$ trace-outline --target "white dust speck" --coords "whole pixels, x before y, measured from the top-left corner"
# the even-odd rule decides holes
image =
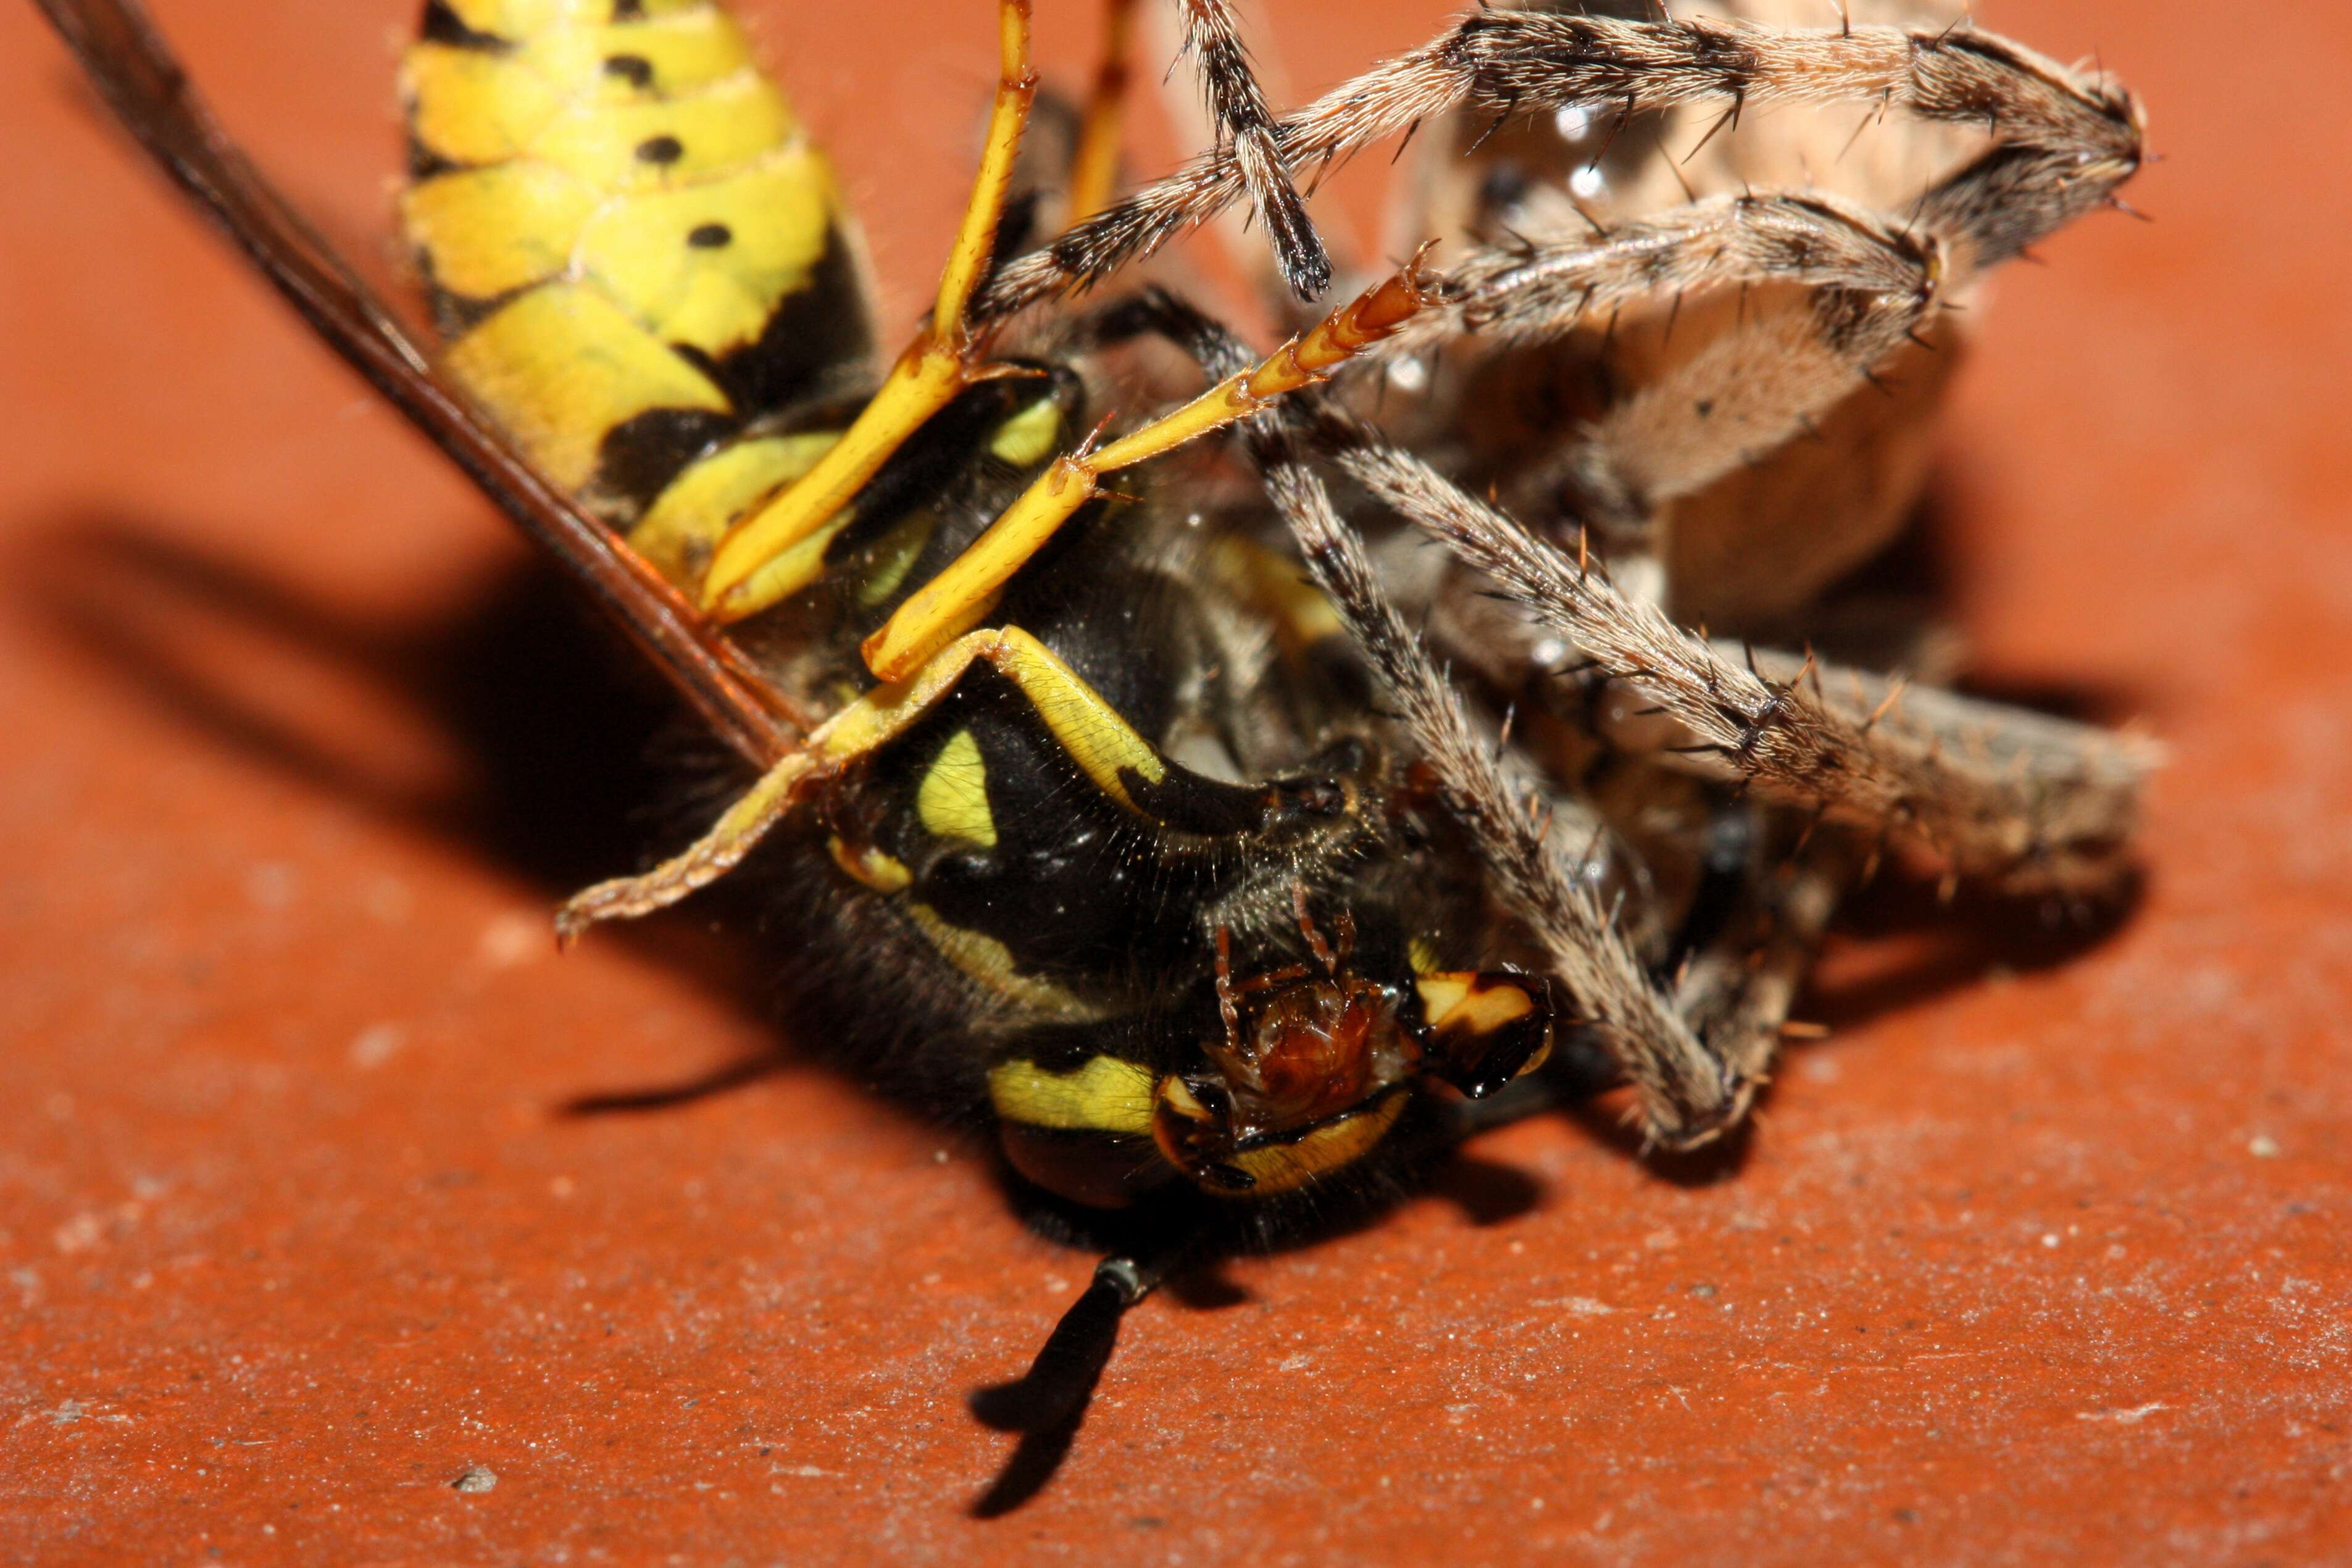
[[[286,909],[294,901],[299,891],[299,874],[296,868],[284,862],[258,862],[247,869],[244,880],[246,892],[252,902],[264,910],[275,911]]]
[[[103,1222],[95,1212],[86,1211],[76,1215],[58,1226],[52,1234],[53,1243],[58,1252],[72,1255],[89,1251],[98,1247],[103,1238]]]
[[[401,1025],[389,1022],[379,1022],[363,1029],[354,1037],[347,1050],[347,1058],[352,1067],[361,1070],[371,1070],[383,1065],[400,1052],[407,1043],[407,1032]]]
[[[2153,1402],[2141,1406],[2078,1413],[2077,1418],[2088,1421],[2105,1421],[2122,1425],[2136,1425],[2152,1415],[2168,1407],[2164,1403]]]
[[[494,969],[515,968],[532,962],[553,951],[554,942],[551,924],[542,913],[510,911],[497,916],[485,924],[477,941],[477,953],[481,962]]]

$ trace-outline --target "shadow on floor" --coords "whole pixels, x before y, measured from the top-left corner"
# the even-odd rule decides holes
[[[716,746],[679,722],[667,691],[629,659],[551,571],[499,571],[440,615],[410,624],[357,624],[326,612],[258,567],[215,554],[166,526],[130,518],[68,519],[19,544],[4,579],[32,619],[116,682],[220,746],[397,822],[444,837],[559,898],[596,879],[647,862],[647,845],[680,843],[742,781]],[[2062,963],[2107,936],[2129,915],[2126,904],[2088,919],[2049,918],[1978,899],[1938,903],[1932,888],[1887,877],[1858,897],[1839,922],[1845,930],[1921,937],[1915,958],[1810,998],[1799,1013],[1839,1028],[1926,1002],[1997,969],[2031,970]],[[424,791],[381,775],[207,677],[194,647],[226,630],[263,643],[292,666],[319,665],[379,690],[451,739],[469,766],[454,786]],[[1074,1310],[1027,1377],[980,1395],[974,1408],[987,1425],[1021,1435],[1013,1454],[973,1510],[989,1517],[1019,1506],[1049,1480],[1066,1454],[1116,1337],[1118,1311]],[[744,1010],[765,1012],[746,942],[712,936],[702,921],[655,921],[615,930],[620,940]],[[562,1108],[576,1116],[654,1113],[735,1089],[798,1061],[779,1048],[677,1082],[585,1091]],[[1431,1186],[1475,1224],[1498,1224],[1540,1206],[1542,1185],[1523,1173],[1460,1152],[1435,1169]],[[1688,1186],[1736,1177],[1751,1146],[1744,1130],[1704,1151],[1648,1160],[1662,1177]],[[1615,1101],[1581,1100],[1566,1111],[1589,1135],[1633,1157],[1643,1152]],[[2108,693],[2069,689],[2016,693],[2068,714],[2107,717],[2133,706]],[[1238,1298],[1207,1266],[1171,1279],[1171,1294],[1204,1310]],[[1939,525],[1930,522],[1897,565],[1916,584],[1930,583]]]

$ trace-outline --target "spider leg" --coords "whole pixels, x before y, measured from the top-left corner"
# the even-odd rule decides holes
[[[1297,300],[1318,299],[1330,283],[1332,267],[1322,240],[1306,213],[1304,201],[1278,157],[1273,117],[1250,62],[1230,0],[1179,0],[1182,19],[1181,54],[1190,55],[1219,148],[1231,149],[1255,216],[1266,233],[1277,269]],[[1069,181],[1069,223],[1078,224],[1108,207],[1117,190],[1125,106],[1130,78],[1129,56],[1136,0],[1105,0],[1105,43],[1079,131]]]
[[[1806,690],[1820,708],[1895,759],[1921,793],[1917,819],[1976,848],[1970,857],[1955,857],[1954,869],[2001,892],[2096,900],[2121,886],[2130,871],[2129,847],[2147,776],[2163,762],[2163,749],[2151,741],[1871,672],[1819,666],[1786,651],[1755,649],[1751,659],[1758,679],[1778,691]],[[1717,661],[1749,667],[1749,654],[1717,642],[1711,647]],[[1721,766],[1721,757],[1693,752],[1701,767]]]
[[[1907,698],[1885,678],[1813,669],[1788,654],[1750,661],[1678,626],[1655,605],[1627,595],[1591,564],[1580,563],[1328,403],[1313,411],[1317,448],[1365,489],[1488,576],[1539,622],[1574,646],[1607,677],[1640,691],[1692,735],[1693,744],[1664,755],[1696,772],[1739,784],[1759,797],[1873,829],[1904,829],[1948,858],[1954,872],[2014,892],[2046,891],[2089,896],[2115,884],[2146,774],[2158,759],[2151,746],[2087,727],[1925,689]]]
[[[1730,111],[1778,102],[1872,102],[1932,121],[1989,126],[1998,144],[1985,158],[1938,190],[1925,215],[1969,237],[1984,258],[2010,254],[2028,236],[2106,200],[2142,159],[2138,104],[2123,89],[2076,74],[1992,34],[1958,29],[1772,27],[1699,16],[1641,22],[1539,11],[1479,10],[1462,17],[1434,40],[1343,83],[1273,127],[1282,165],[1295,174],[1454,110],[1504,118],[1579,106],[1619,114],[1712,101]],[[975,304],[979,318],[989,321],[1097,281],[1229,206],[1249,191],[1237,145],[1215,148],[1000,270]]]
[[[1690,1025],[1744,1079],[1767,1079],[1789,1022],[1789,1013],[1832,916],[1864,868],[1864,852],[1847,836],[1821,835],[1796,848],[1783,864],[1744,881],[1737,905],[1718,932],[1692,954],[1674,984],[1675,1005]]]
[[[1681,1148],[1706,1142],[1740,1119],[1754,1092],[1693,1033],[1649,978],[1638,955],[1593,887],[1570,865],[1565,848],[1598,830],[1598,821],[1570,822],[1563,812],[1541,820],[1525,805],[1537,792],[1511,773],[1507,756],[1475,730],[1460,700],[1391,601],[1361,542],[1341,521],[1292,420],[1265,421],[1249,431],[1252,447],[1277,508],[1292,531],[1313,578],[1329,598],[1387,688],[1452,812],[1468,832],[1503,900],[1523,920],[1636,1090],[1650,1138]]]
[[[1286,282],[1300,300],[1317,300],[1329,285],[1332,265],[1279,153],[1276,129],[1262,89],[1251,68],[1230,0],[1181,0],[1186,52],[1193,57],[1207,107],[1218,129],[1221,149],[1229,153],[1270,243]]]

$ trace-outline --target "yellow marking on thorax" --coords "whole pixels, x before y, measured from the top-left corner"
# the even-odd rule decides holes
[[[949,922],[927,904],[909,899],[900,904],[917,928],[948,963],[991,992],[1038,1013],[1077,1021],[1098,1016],[1099,1010],[1055,983],[1019,973],[1010,950],[1003,942],[982,932]]]
[[[745,591],[764,606],[781,603],[822,576],[832,545],[857,515],[854,507],[845,507],[824,521],[814,531],[803,535],[766,560],[745,582]],[[903,582],[936,527],[937,517],[927,512],[913,515],[886,537],[887,549],[877,560],[874,573],[857,588],[858,603],[869,606],[886,601]],[[1027,466],[1047,452],[1059,430],[1059,411],[1049,399],[1021,410],[999,427],[988,448],[992,454],[1015,465]],[[705,520],[724,533],[733,521],[751,510],[747,506],[724,520]],[[707,563],[718,551],[715,542],[698,557]],[[828,454],[840,437],[829,435],[825,447]],[[764,495],[754,505],[773,504]]]
[[[920,509],[895,525],[877,544],[868,574],[856,588],[857,604],[869,609],[889,599],[899,588],[938,527],[937,514]],[[987,448],[992,456],[1017,467],[1029,467],[1050,454],[1061,432],[1061,411],[1053,399],[1046,397],[1020,409],[996,430]],[[789,547],[778,560],[790,559],[801,547]],[[829,542],[834,531],[830,524],[822,537]],[[769,568],[753,580],[766,584]]]
[[[990,1069],[989,1095],[999,1116],[1006,1121],[1034,1127],[1075,1131],[1097,1131],[1150,1136],[1152,1121],[1153,1074],[1141,1065],[1109,1056],[1095,1056],[1070,1073],[1055,1073],[1027,1060],[1008,1060]]]
[[[987,794],[985,763],[975,734],[967,728],[951,736],[927,769],[918,787],[916,804],[919,819],[926,830],[936,837],[992,849],[998,844],[998,835]]]
[[[1165,777],[1165,763],[1126,721],[1033,636],[1016,626],[970,633],[936,655],[914,678],[857,696],[776,763],[696,843],[645,875],[599,884],[572,899],[559,914],[559,931],[574,933],[598,920],[630,917],[667,906],[730,869],[764,836],[805,801],[808,787],[855,759],[873,754],[910,730],[947,695],[975,660],[984,660],[1014,681],[1063,746],[1106,794],[1139,816],[1148,816],[1128,792],[1124,775],[1129,770],[1153,783]],[[906,907],[919,927],[929,921],[942,953],[977,975],[999,975],[1004,994],[1051,1008],[1070,1005],[1083,1017],[1094,1012],[1057,987],[1014,974],[1008,949],[995,940],[945,925],[933,911],[911,903]]]
[[[1017,411],[993,432],[989,449],[992,455],[1017,468],[1025,468],[1043,460],[1053,452],[1061,432],[1061,408],[1052,397],[1038,399]]]
[[[700,590],[703,607],[723,621],[740,620],[773,604],[783,595],[764,568],[820,529],[835,526],[857,494],[906,440],[970,383],[971,377],[956,353],[935,347],[900,360],[845,434],[843,441],[809,477],[746,518],[721,542]]]
[[[821,577],[831,545],[856,517],[855,511],[845,509],[831,517],[817,531],[803,537],[763,564],[753,579],[766,591],[768,604],[780,603]],[[719,546],[715,542],[704,559],[714,558]],[[828,443],[828,452],[835,443]]]
[[[878,542],[868,574],[856,589],[856,598],[860,607],[871,608],[887,600],[902,584],[938,527],[938,516],[925,508],[915,511],[897,524]]]

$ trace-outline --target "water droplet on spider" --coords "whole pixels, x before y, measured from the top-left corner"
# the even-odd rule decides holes
[[[1591,112],[1580,104],[1570,104],[1559,109],[1554,115],[1554,129],[1562,139],[1570,142],[1581,141],[1591,132],[1592,121]]]
[[[1607,188],[1606,178],[1597,167],[1588,164],[1579,168],[1571,174],[1568,182],[1570,193],[1580,198],[1591,198],[1604,194]]]

